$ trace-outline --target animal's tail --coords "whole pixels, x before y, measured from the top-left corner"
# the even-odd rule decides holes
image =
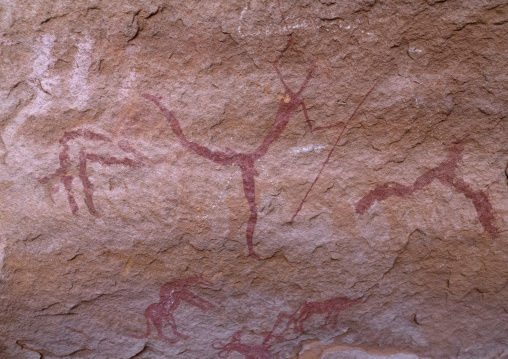
[[[140,336],[133,336],[133,338],[140,339],[144,339],[148,337],[150,335],[151,331],[150,323],[148,318],[144,318],[146,319],[146,333]]]

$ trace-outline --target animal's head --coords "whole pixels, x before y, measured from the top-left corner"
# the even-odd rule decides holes
[[[236,350],[239,344],[241,344],[241,331],[238,331],[234,333],[230,342],[226,344],[224,344],[220,342],[216,342],[212,344],[212,348],[216,350],[219,350],[218,355],[220,358],[224,358],[228,356],[231,352]]]
[[[203,277],[203,274],[198,274],[200,275],[197,275],[187,278],[187,285],[200,285],[208,287],[212,286],[212,282],[207,280]]]

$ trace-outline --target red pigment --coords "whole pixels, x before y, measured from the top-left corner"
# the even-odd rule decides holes
[[[173,313],[179,306],[182,302],[186,302],[198,308],[204,313],[213,306],[213,304],[191,292],[187,287],[198,285],[211,286],[211,282],[204,280],[202,276],[196,276],[194,277],[177,279],[167,283],[162,286],[159,293],[159,302],[150,304],[145,310],[144,314],[146,321],[146,332],[141,336],[134,336],[139,339],[147,338],[151,332],[150,322],[152,322],[156,329],[159,337],[171,343],[176,343],[179,338],[188,339],[188,337],[178,331],[175,319]],[[167,322],[171,328],[174,334],[178,338],[171,338],[165,335],[162,330],[163,320]]]
[[[92,153],[88,153],[83,150],[79,152],[79,177],[82,182],[85,202],[89,212],[94,216],[98,216],[93,200],[93,186],[87,174],[87,162],[95,162],[106,166],[119,165],[135,168],[154,163],[145,156],[136,150],[129,144],[127,140],[120,140],[117,145],[122,151],[133,155],[134,159],[126,158],[119,158],[112,156],[105,156]],[[59,141],[62,147],[63,147],[59,155],[60,167],[52,174],[38,180],[42,183],[46,183],[53,178],[59,177],[64,186],[66,192],[69,205],[72,213],[77,214],[79,208],[73,194],[72,185],[73,177],[69,172],[72,165],[69,150],[70,152],[69,142],[79,138],[83,138],[89,141],[96,141],[112,143],[111,137],[88,130],[79,129],[69,132],[65,132]]]
[[[459,162],[462,158],[462,153],[464,148],[462,144],[456,144],[449,150],[445,159],[436,167],[429,170],[418,177],[413,184],[407,186],[394,182],[387,182],[383,184],[379,184],[372,190],[355,204],[355,209],[357,213],[363,214],[373,205],[375,201],[382,201],[391,196],[406,197],[411,195],[415,192],[423,189],[432,183],[432,181],[437,180],[443,184],[450,187],[455,191],[462,194],[473,202],[479,220],[485,231],[489,233],[493,238],[497,237],[499,232],[498,228],[494,226],[494,211],[486,193],[481,190],[473,190],[470,186],[457,176],[456,171]]]

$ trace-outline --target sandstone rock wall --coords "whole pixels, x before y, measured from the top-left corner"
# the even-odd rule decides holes
[[[508,358],[508,169],[508,6],[506,0],[252,0],[0,1],[0,358],[262,358],[339,359]]]

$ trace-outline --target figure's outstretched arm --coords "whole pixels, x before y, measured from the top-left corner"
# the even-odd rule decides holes
[[[213,151],[208,148],[187,139],[176,117],[163,105],[158,97],[147,94],[143,94],[142,97],[154,103],[160,110],[168,122],[173,132],[177,137],[183,147],[190,149],[199,155],[219,164],[226,165],[232,165],[234,161],[232,154],[227,154],[220,151]]]

